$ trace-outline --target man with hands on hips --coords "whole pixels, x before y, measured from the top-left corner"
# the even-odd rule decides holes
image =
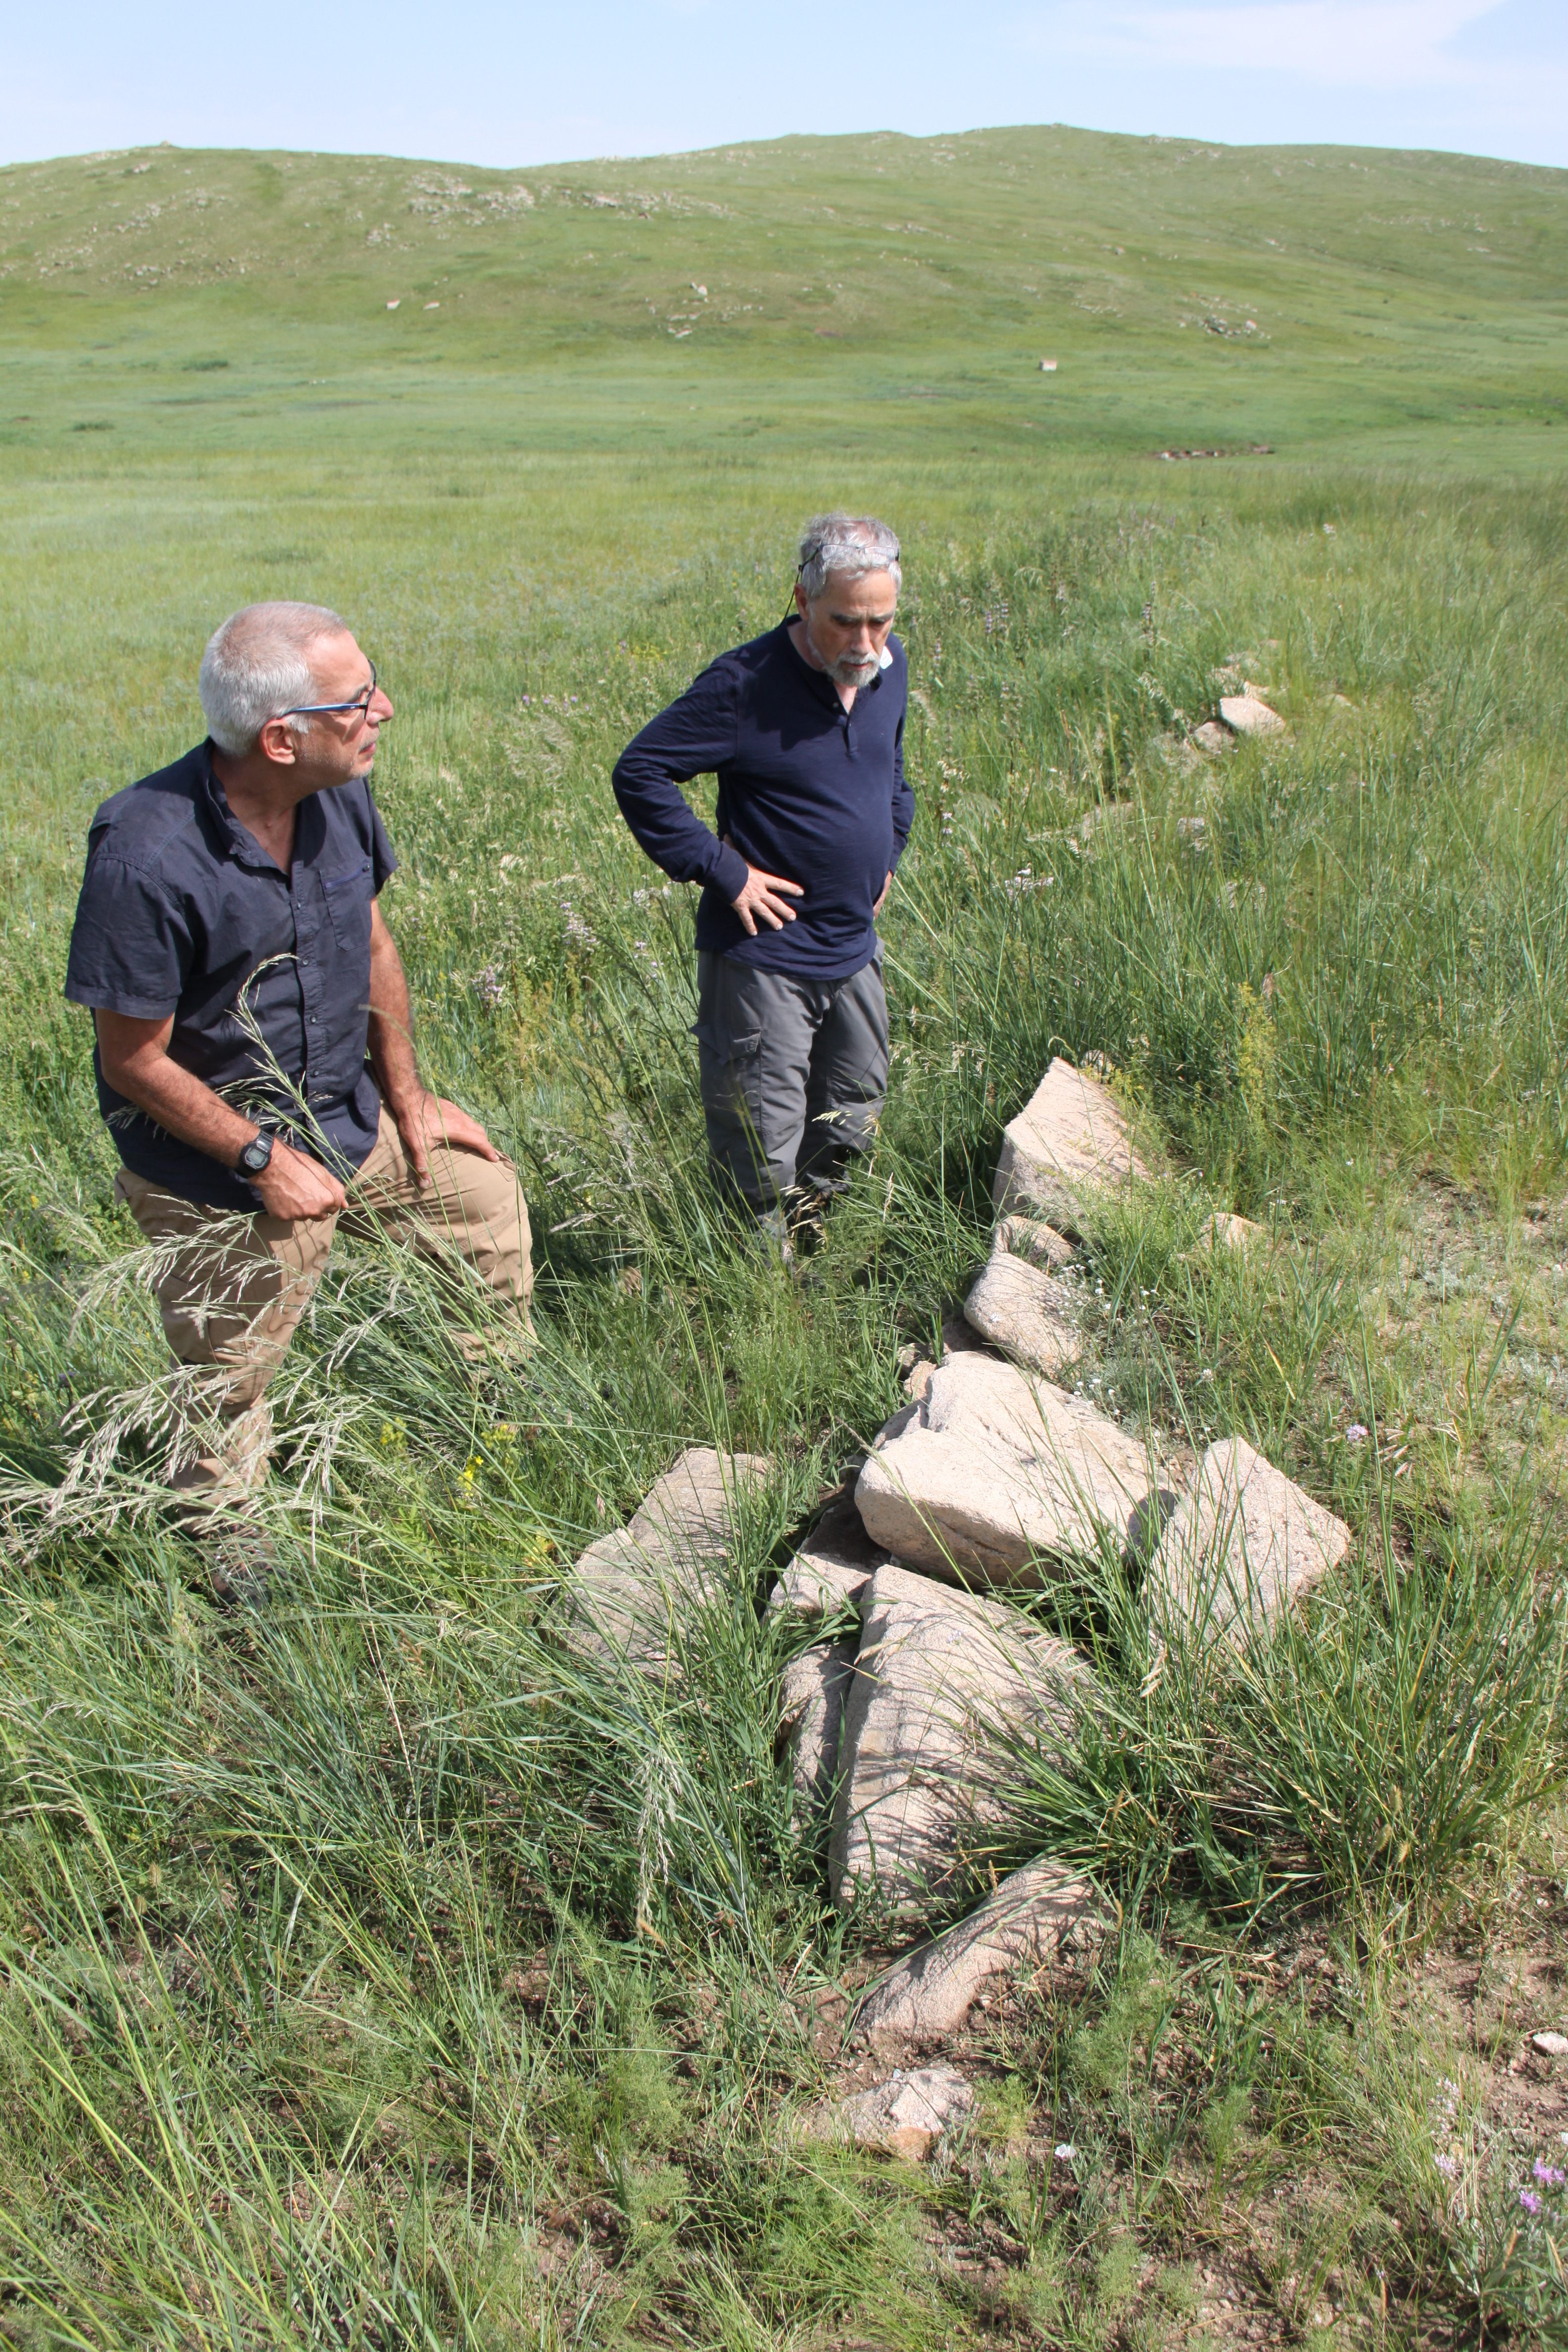
[[[616,762],[613,782],[620,809],[643,849],[675,879],[703,884],[697,919],[699,1066],[710,1157],[716,1176],[786,1251],[788,1221],[814,1213],[845,1183],[852,1159],[871,1150],[889,1075],[889,1021],[875,926],[910,831],[914,805],[901,763],[908,665],[892,628],[901,581],[898,539],[880,520],[837,512],[815,518],[800,540],[793,612],[763,636],[719,656],[683,696],[647,725]],[[681,787],[705,771],[718,774],[717,824],[711,829],[692,812]]]
[[[174,1358],[192,1370],[210,1420],[173,1475],[191,1525],[219,1538],[214,1580],[237,1590],[258,1581],[244,1561],[264,1548],[241,1507],[266,1472],[271,1427],[264,1393],[325,1265],[338,1222],[371,1221],[427,1243],[436,1232],[474,1264],[526,1333],[531,1279],[529,1226],[515,1173],[473,1118],[424,1087],[412,1045],[407,982],[377,898],[395,861],[367,781],[392,704],[344,621],[322,606],[279,603],[248,606],[226,621],[208,644],[200,674],[207,740],[103,804],[93,820],[65,993],[94,1012],[99,1100],[122,1163],[115,1190],[148,1240],[170,1244],[154,1286]]]

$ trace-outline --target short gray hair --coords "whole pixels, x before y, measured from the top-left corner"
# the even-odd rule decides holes
[[[242,757],[253,749],[265,722],[316,698],[316,680],[308,655],[321,638],[348,633],[346,622],[331,609],[306,603],[281,601],[252,604],[231,614],[214,633],[205,650],[199,672],[199,694],[211,739],[226,753]],[[309,719],[289,719],[290,731],[302,736],[311,724]]]
[[[808,600],[814,602],[824,593],[830,575],[857,579],[879,571],[890,573],[896,586],[901,585],[900,550],[897,536],[884,521],[870,516],[855,517],[841,509],[814,517],[805,529],[799,543],[797,576]]]

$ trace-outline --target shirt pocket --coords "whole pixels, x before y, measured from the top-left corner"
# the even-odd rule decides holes
[[[321,875],[321,889],[331,927],[341,950],[361,958],[368,957],[374,893],[373,861],[367,854],[350,867],[340,872]]]

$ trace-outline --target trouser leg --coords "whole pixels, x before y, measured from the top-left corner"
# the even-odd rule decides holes
[[[813,1043],[806,1097],[806,1126],[796,1173],[801,1187],[822,1192],[841,1189],[850,1157],[871,1150],[886,1092],[889,1062],[889,1015],[879,958],[849,978],[828,985],[829,1001]]]
[[[316,1286],[331,1249],[337,1219],[282,1220],[261,1214],[245,1219],[182,1199],[122,1169],[115,1189],[148,1242],[161,1247],[153,1286],[170,1350],[177,1364],[195,1370],[203,1428],[194,1423],[170,1482],[202,1508],[223,1509],[241,1500],[265,1479],[270,1449],[271,1421],[265,1392]]]
[[[806,1091],[814,1037],[826,1003],[825,988],[705,951],[699,952],[699,1042],[700,1073],[710,1163],[720,1188],[732,1192],[760,1218],[775,1213],[795,1183],[797,1160],[806,1118]]]
[[[452,1249],[468,1261],[510,1313],[520,1339],[532,1336],[529,1310],[532,1286],[531,1238],[526,1206],[515,1168],[508,1160],[491,1161],[470,1150],[437,1145],[428,1151],[429,1182],[420,1190],[394,1119],[383,1108],[376,1142],[352,1188],[344,1229],[362,1232],[374,1227],[405,1240],[436,1259]],[[464,1352],[477,1357],[486,1351],[481,1334],[459,1331],[458,1340]]]

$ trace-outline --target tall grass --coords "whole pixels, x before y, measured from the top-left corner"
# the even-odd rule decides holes
[[[0,1875],[0,2221],[14,2333],[37,2344],[384,2345],[967,2341],[989,2323],[945,2245],[957,2195],[792,2137],[789,2109],[821,2088],[816,2000],[858,1956],[795,1832],[773,1735],[784,1630],[758,1607],[789,1541],[900,1401],[900,1350],[932,1342],[986,1242],[994,1145],[1052,1051],[1103,1055],[1163,1174],[1086,1234],[1087,1386],[1171,1448],[1240,1429],[1352,1517],[1358,1550],[1304,1617],[1240,1654],[1154,1636],[1135,1591],[1086,1562],[1062,1601],[1105,1693],[1067,1774],[1024,1757],[999,1865],[1046,1847],[1087,1864],[1147,1930],[1198,1916],[1236,1948],[1306,1917],[1383,1953],[1412,1948],[1562,1780],[1563,1631],[1556,1531],[1531,1483],[1529,1417],[1504,1477],[1465,1433],[1406,1450],[1410,1405],[1371,1332],[1384,1204],[1434,1175],[1509,1208],[1562,1174],[1563,631],[1552,551],[1508,501],[1375,484],[1338,500],[1331,539],[1310,483],[1225,524],[1131,504],[912,566],[910,761],[921,810],[886,925],[896,1062],[884,1135],[799,1288],[754,1253],[707,1191],[691,1047],[690,907],[635,854],[604,782],[620,742],[712,649],[774,618],[778,586],[758,549],[566,626],[522,675],[502,659],[402,704],[379,788],[405,863],[387,906],[416,985],[425,1063],[520,1159],[540,1245],[537,1354],[475,1371],[449,1339],[463,1276],[382,1242],[342,1247],[278,1386],[279,1591],[267,1615],[222,1619],[157,1496],[171,1387],[87,1092],[83,1025],[40,990],[64,940],[63,889],[0,982],[7,1139],[0,1447],[8,1617],[0,1676],[5,1869]],[[668,1687],[584,1661],[565,1636],[562,1577],[688,1442],[765,1452],[773,1467]],[[1114,2279],[1025,2198],[1009,2327],[1105,2328]],[[1209,761],[1185,747],[1223,682],[1267,687],[1291,733]],[[1197,1246],[1215,1204],[1263,1217],[1273,1246],[1242,1261]]]

